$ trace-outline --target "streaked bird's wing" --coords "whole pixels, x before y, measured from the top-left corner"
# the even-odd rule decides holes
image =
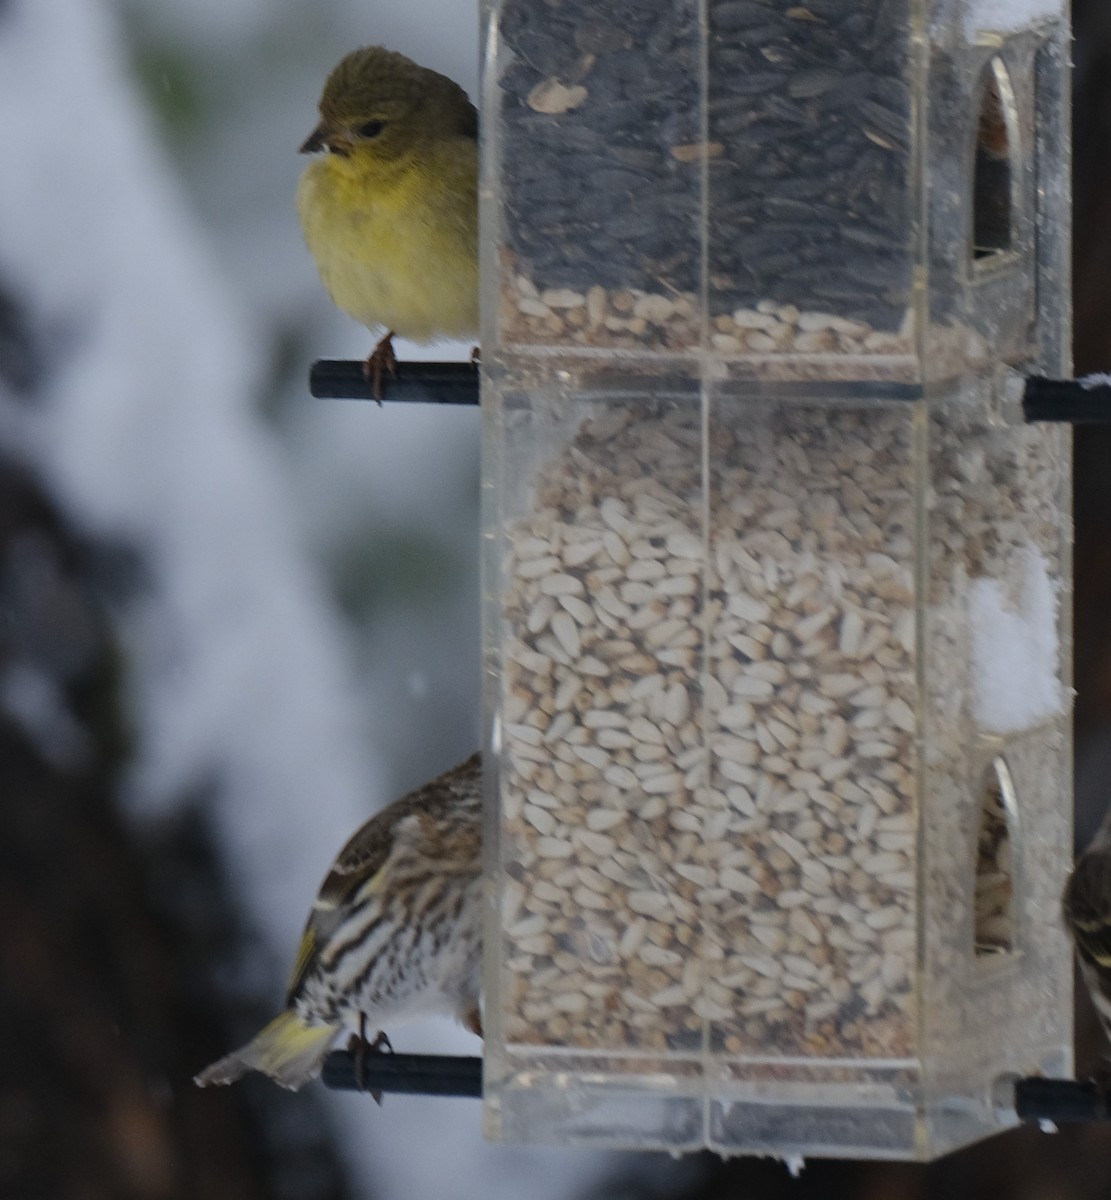
[[[341,850],[321,885],[304,929],[287,989],[287,1002],[292,1002],[315,962],[320,949],[341,921],[346,905],[361,889],[377,875],[388,860],[393,842],[393,830],[402,814],[397,810],[406,804],[407,798],[382,810],[356,831]]]
[[[403,809],[409,806],[406,798],[382,810],[356,831],[340,851],[320,887],[313,910],[327,910],[339,907],[386,863],[392,846],[394,825],[405,816]]]
[[[400,842],[412,852],[418,842],[437,826],[428,816],[429,810],[442,809],[461,793],[474,793],[480,785],[481,755],[475,754],[465,761],[386,807],[357,830],[340,851],[321,885],[303,933],[287,990],[287,1003],[291,1003],[316,961],[320,950],[343,919],[349,905],[368,896],[375,888],[377,879]]]

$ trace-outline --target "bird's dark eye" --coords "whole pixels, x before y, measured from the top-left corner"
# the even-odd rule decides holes
[[[375,120],[364,123],[357,128],[357,132],[360,137],[369,139],[377,137],[384,128],[384,122]]]

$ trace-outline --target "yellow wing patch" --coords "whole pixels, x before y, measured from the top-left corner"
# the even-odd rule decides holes
[[[343,910],[366,901],[383,890],[386,872],[384,863],[380,868],[353,891],[345,895],[338,894],[325,905],[319,901],[311,919],[301,938],[287,988],[287,1003],[295,996],[315,962],[319,951],[327,942],[336,925],[342,920]],[[334,874],[328,878],[342,883],[342,877]],[[340,890],[333,888],[336,893]]]
[[[353,902],[358,903],[368,900],[382,891],[385,880],[385,868],[384,865],[359,886],[353,897]]]

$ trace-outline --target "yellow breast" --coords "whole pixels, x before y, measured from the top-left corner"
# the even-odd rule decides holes
[[[298,187],[297,205],[305,237],[328,293],[337,306],[370,328],[386,327],[401,336],[423,342],[442,337],[474,337],[478,328],[477,212],[477,153],[473,139],[455,138],[434,145],[412,160],[384,172],[354,151],[349,157],[327,154],[309,164]]]

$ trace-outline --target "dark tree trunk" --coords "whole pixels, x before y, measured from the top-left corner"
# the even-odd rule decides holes
[[[244,1023],[265,1018],[218,994],[213,984],[215,963],[244,959],[248,950],[234,906],[226,894],[197,808],[138,847],[112,802],[127,749],[120,720],[116,650],[95,586],[107,557],[117,564],[127,556],[79,543],[27,470],[0,457],[0,1196],[20,1200],[255,1200],[342,1200],[348,1193],[315,1101],[265,1087],[202,1092],[191,1083],[197,1069],[229,1048],[228,1009]],[[0,397],[33,406],[39,364],[24,311],[0,289]]]

